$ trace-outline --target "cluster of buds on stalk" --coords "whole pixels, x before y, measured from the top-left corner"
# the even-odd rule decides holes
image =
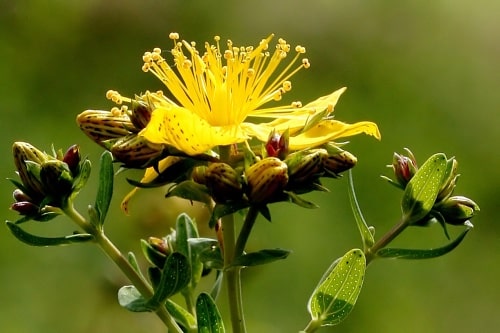
[[[23,220],[32,220],[46,221],[57,215],[57,208],[63,207],[68,199],[77,193],[84,185],[90,174],[90,162],[86,159],[82,159],[77,145],[71,146],[65,153],[53,151],[53,155],[48,154],[25,142],[15,142],[12,149],[15,165],[21,182],[10,179],[17,188],[13,191],[13,196],[16,202],[11,205],[11,209],[23,215]]]
[[[205,185],[215,202],[219,203],[238,202],[247,202],[251,204],[260,205],[280,201],[289,201],[289,193],[301,194],[317,190],[325,190],[320,181],[321,177],[338,178],[340,173],[354,167],[357,161],[355,156],[331,143],[327,144],[320,148],[315,148],[292,152],[288,151],[288,136],[286,132],[280,135],[273,131],[270,135],[261,155],[257,155],[248,149],[246,156],[245,166],[216,162],[209,163],[208,166],[197,166],[192,173],[192,179],[199,184]]]
[[[472,200],[463,196],[452,196],[459,176],[457,172],[458,166],[458,161],[454,158],[450,158],[447,162],[446,169],[442,183],[432,209],[427,216],[420,220],[415,222],[414,225],[421,226],[425,226],[436,220],[440,222],[455,225],[461,225],[469,221],[475,214],[479,210],[479,206]],[[394,172],[395,180],[382,176],[395,186],[404,190],[410,181],[419,169],[415,157],[409,149],[405,149],[408,155],[406,156],[395,153],[393,159],[392,168]]]
[[[156,164],[162,158],[166,148],[162,145],[149,142],[138,134],[150,121],[153,108],[152,100],[156,95],[148,93],[140,96],[136,96],[136,99],[131,101],[131,108],[123,104],[121,108],[115,107],[109,111],[95,110],[87,110],[78,115],[76,120],[81,130],[90,138],[95,142],[112,153],[114,158],[128,168],[145,168]],[[121,104],[121,97],[116,91],[108,91],[107,97]]]

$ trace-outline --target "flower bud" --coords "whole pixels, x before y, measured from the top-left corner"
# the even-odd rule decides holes
[[[290,185],[295,184],[302,184],[307,183],[323,175],[324,171],[323,166],[323,160],[328,157],[328,155],[325,149],[313,149],[305,151],[300,151],[290,154],[284,161],[288,168],[288,174],[290,181]]]
[[[270,134],[266,143],[265,146],[268,157],[277,157],[283,160],[288,153],[289,141],[289,132],[288,130],[283,133],[283,135],[278,134],[274,129]]]
[[[149,122],[151,118],[152,110],[145,102],[133,100],[132,103],[132,111],[130,115],[130,119],[132,123],[136,129],[141,130],[145,128]]]
[[[202,166],[197,166],[193,168],[191,172],[191,176],[192,180],[199,184],[206,185],[206,174],[208,167],[204,165],[200,165]]]
[[[446,223],[454,225],[460,225],[472,218],[476,212],[480,210],[478,205],[475,202],[468,198],[463,196],[452,196],[445,200],[435,207],[435,208],[441,215]]]
[[[266,203],[271,202],[279,197],[288,182],[288,168],[286,163],[275,157],[268,157],[259,161],[248,168],[245,173],[248,186],[248,190],[247,194],[250,201],[254,203]]]
[[[135,134],[131,134],[116,140],[107,142],[105,145],[108,150],[112,153],[115,159],[123,163],[126,167],[135,168],[143,168],[151,166],[161,158],[164,150],[163,145],[150,143],[143,137]]]
[[[21,190],[16,188],[13,192],[13,198],[17,201],[15,202],[30,201],[33,199],[27,195]]]
[[[404,189],[413,176],[414,176],[418,169],[416,161],[413,155],[410,150],[406,149],[409,154],[409,156],[400,155],[396,153],[394,153],[393,161],[392,165],[396,179],[396,183],[400,187]]]
[[[325,169],[326,173],[334,177],[338,177],[338,174],[342,172],[350,169],[354,167],[357,163],[357,159],[354,155],[347,151],[340,151],[334,154],[330,154],[322,159],[324,169]]]
[[[79,126],[82,131],[95,142],[104,147],[104,141],[123,137],[135,132],[139,132],[126,114],[115,114],[109,111],[93,110],[86,110],[78,115],[76,119]]]
[[[205,175],[205,183],[209,190],[215,202],[223,203],[229,201],[242,199],[241,198],[243,194],[240,175],[229,165],[225,163],[211,163],[206,170]]]
[[[13,145],[13,153],[15,165],[20,178],[27,192],[26,194],[38,202],[42,200],[45,195],[42,184],[40,180],[40,164],[48,160],[47,155],[30,144],[23,142],[15,142]]]
[[[17,211],[20,215],[29,216],[34,216],[38,214],[39,212],[39,206],[31,202],[27,201],[21,201],[19,202],[13,203],[10,208],[12,210]]]
[[[44,162],[41,166],[40,173],[40,179],[47,194],[53,198],[63,198],[68,196],[72,192],[73,182],[73,177],[71,172],[67,164],[61,161],[55,159]]]
[[[77,175],[79,171],[79,167],[81,159],[80,153],[79,150],[79,146],[75,144],[75,145],[70,146],[64,155],[62,161],[66,163],[68,166],[73,176]]]
[[[444,177],[443,184],[436,199],[436,203],[442,201],[451,196],[456,186],[456,183],[459,175],[457,174],[458,164],[456,159],[453,158],[448,161],[447,167],[448,167],[446,175]]]

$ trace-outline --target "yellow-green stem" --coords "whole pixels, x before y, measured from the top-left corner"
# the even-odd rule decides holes
[[[144,298],[148,299],[153,296],[153,291],[148,282],[143,279],[141,275],[137,272],[135,270],[114,244],[107,238],[102,229],[97,228],[89,222],[69,203],[63,210],[67,216],[73,220],[76,224],[86,232],[93,235],[96,242],[103,251],[121,270]],[[181,333],[182,331],[175,321],[166,310],[165,306],[161,306],[156,312],[158,316],[165,324],[170,332],[176,332]]]
[[[370,248],[365,251],[366,261],[366,265],[367,265],[376,258],[376,252],[386,246],[402,232],[408,226],[407,219],[403,218],[389,231],[383,236]]]
[[[234,216],[232,214],[222,217],[222,226],[224,246],[224,268],[225,266],[224,276],[227,288],[232,328],[232,333],[245,333],[246,331],[243,311],[241,282],[241,267],[232,266],[235,256],[235,235]]]

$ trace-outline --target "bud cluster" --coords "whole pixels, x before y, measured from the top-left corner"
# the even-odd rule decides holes
[[[77,144],[73,145],[63,154],[60,152],[55,152],[51,155],[41,151],[27,142],[15,142],[13,145],[13,155],[16,168],[21,181],[10,180],[18,187],[13,191],[13,196],[16,202],[11,205],[11,209],[17,211],[27,219],[44,220],[50,219],[54,216],[53,212],[47,207],[61,207],[69,197],[79,191],[88,177],[90,170],[89,160],[82,161]]]
[[[472,200],[463,196],[452,196],[459,176],[457,172],[458,167],[458,163],[456,159],[452,158],[448,160],[446,172],[433,207],[429,214],[423,219],[414,224],[424,226],[436,219],[443,223],[447,223],[453,225],[458,225],[463,224],[471,219],[479,209],[479,206]],[[395,176],[395,180],[383,177],[396,186],[404,190],[410,181],[419,169],[415,157],[409,149],[405,149],[409,156],[400,155],[396,153],[394,155],[392,167]]]

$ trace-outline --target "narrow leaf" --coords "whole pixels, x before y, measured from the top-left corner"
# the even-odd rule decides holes
[[[311,209],[317,208],[320,207],[316,204],[310,201],[304,199],[295,193],[293,192],[286,191],[286,193],[288,196],[290,201],[295,204],[301,207]]]
[[[47,237],[37,236],[32,234],[25,231],[18,225],[9,221],[6,221],[7,226],[15,237],[19,240],[29,245],[34,246],[54,246],[67,245],[77,243],[81,243],[95,240],[93,236],[89,234],[75,234],[62,237]]]
[[[111,152],[105,151],[101,156],[100,160],[99,183],[95,204],[95,208],[98,214],[99,221],[99,228],[103,225],[112,198],[113,190],[114,171],[113,170],[113,158]]]
[[[336,325],[343,321],[352,310],[354,306],[362,287],[366,266],[366,260],[363,252],[359,249],[353,249],[345,254],[331,272],[316,289],[310,299],[308,304],[308,308],[313,320],[318,322],[322,326],[331,326]]]
[[[359,231],[363,242],[364,248],[365,250],[373,246],[375,242],[373,235],[368,226],[363,216],[357,200],[354,188],[354,184],[353,179],[352,172],[350,169],[348,172],[348,194],[351,207]]]
[[[124,286],[119,289],[118,294],[118,299],[120,306],[121,306],[132,312],[150,312],[154,310],[150,307],[147,302],[135,287],[130,285],[131,286]]]
[[[189,329],[188,331],[194,330],[196,327],[196,321],[194,316],[185,309],[176,303],[168,299],[167,300],[165,306],[170,315],[174,318],[176,322],[180,324],[184,327]]]
[[[291,251],[280,249],[264,249],[259,251],[250,253],[244,254],[238,257],[233,261],[232,266],[255,266],[270,263],[279,260],[287,258]]]
[[[403,214],[407,217],[410,224],[418,221],[426,216],[431,210],[434,204],[442,184],[447,168],[447,160],[445,154],[439,153],[430,157],[419,169],[407,185],[402,201],[402,206]]]
[[[171,187],[165,197],[171,197],[176,196],[185,199],[204,203],[209,206],[212,204],[211,197],[208,193],[206,186],[202,185],[190,180],[186,180]]]
[[[384,258],[407,259],[426,259],[435,258],[446,254],[450,252],[458,246],[462,241],[471,228],[467,228],[455,239],[449,243],[442,247],[431,249],[412,249],[390,248],[384,248],[376,252],[376,256]]]
[[[180,291],[182,289],[188,284],[191,278],[191,269],[187,258],[183,255],[177,252],[175,252],[168,256],[164,266],[159,284],[149,303],[153,306],[158,306],[162,303],[169,297]]]
[[[196,309],[198,328],[198,333],[224,333],[225,331],[224,325],[219,311],[216,305],[212,299],[209,295],[205,293],[201,293],[198,297],[196,303]]]
[[[212,228],[214,227],[218,219],[222,217],[236,212],[240,210],[248,207],[250,205],[246,202],[240,201],[237,202],[224,204],[216,204],[213,210],[209,223],[209,227]]]

